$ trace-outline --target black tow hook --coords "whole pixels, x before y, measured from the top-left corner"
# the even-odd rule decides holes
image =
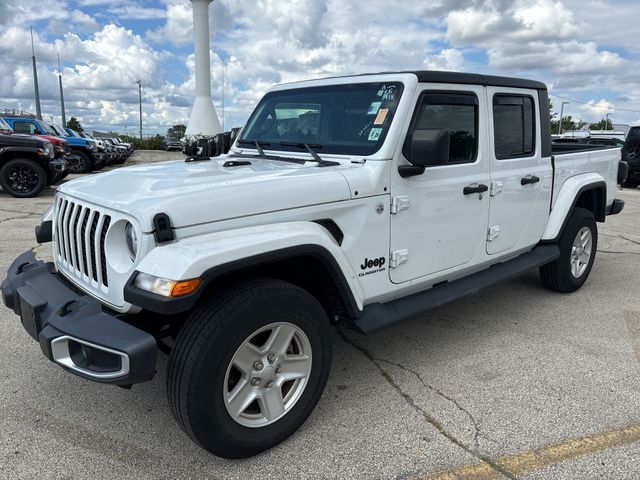
[[[58,314],[59,316],[64,317],[68,315],[68,314],[72,312],[71,306],[76,303],[76,300],[71,300],[66,303],[59,309]]]

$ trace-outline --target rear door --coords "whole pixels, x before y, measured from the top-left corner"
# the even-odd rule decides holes
[[[490,196],[490,208],[486,253],[490,255],[525,249],[538,243],[545,229],[548,219],[553,177],[551,157],[543,158],[540,122],[540,107],[536,91],[510,88],[487,87],[487,100],[491,114],[492,138],[489,156],[491,177]]]

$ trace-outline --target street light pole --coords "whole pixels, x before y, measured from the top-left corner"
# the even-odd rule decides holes
[[[560,119],[558,131],[558,134],[562,134],[562,133],[563,127],[562,129],[563,115],[564,105],[567,104],[571,103],[563,101],[561,105]]]
[[[59,84],[60,94],[61,110],[62,122],[62,126],[65,127],[67,126],[66,119],[66,114],[65,110],[64,99],[62,79],[62,73],[60,63],[60,57],[58,52],[58,64]]]
[[[142,107],[142,103],[141,84],[141,80],[137,80],[136,82],[138,86],[139,94],[139,132],[140,140],[142,140],[143,136],[143,126]]]
[[[604,131],[605,130],[609,130],[608,127],[609,121],[609,117],[610,113],[607,113],[605,119]]]
[[[34,43],[33,36],[33,28],[30,29],[31,33],[32,53],[32,64],[34,80],[35,100],[36,111],[37,119],[42,120],[42,116],[40,100],[38,80],[36,62]]]

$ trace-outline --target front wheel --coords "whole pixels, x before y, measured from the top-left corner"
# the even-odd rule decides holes
[[[244,458],[273,447],[295,432],[314,409],[324,389],[330,371],[332,350],[329,320],[321,305],[307,292],[291,284],[279,280],[259,279],[231,289],[197,307],[179,334],[168,364],[167,377],[167,393],[173,414],[184,431],[196,442],[213,454],[227,458]]]
[[[77,150],[79,151],[74,151],[74,154],[77,155],[77,162],[74,162],[73,165],[70,165],[70,170],[74,173],[86,173],[91,171],[94,167],[94,161],[90,155],[83,151]]]
[[[47,184],[47,176],[45,171],[42,166],[35,161],[30,159],[12,159],[3,164],[0,170],[0,186],[9,194],[18,198],[28,198],[37,196]]]
[[[559,238],[558,245],[560,252],[560,257],[555,261],[541,267],[540,272],[542,281],[549,289],[560,292],[569,293],[576,291],[585,283],[590,273],[595,259],[597,246],[597,228],[595,219],[591,211],[581,208],[575,208],[571,214]]]

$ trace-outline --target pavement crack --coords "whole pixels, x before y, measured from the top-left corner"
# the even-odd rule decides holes
[[[636,255],[640,255],[640,252],[632,252],[618,251],[602,250],[598,249],[597,251],[598,253],[611,254],[623,254]]]
[[[640,242],[629,238],[622,235],[618,235],[619,237],[620,238],[625,240],[629,242],[640,246]]]
[[[409,406],[421,416],[442,435],[454,444],[479,460],[485,463],[497,472],[512,480],[516,480],[516,477],[492,458],[487,455],[480,452],[478,446],[478,438],[480,434],[479,425],[473,416],[453,399],[444,394],[437,389],[427,384],[418,373],[400,364],[376,357],[363,347],[357,344],[348,337],[340,327],[337,328],[338,333],[345,343],[351,346],[365,356],[379,371],[385,380],[405,401]],[[475,429],[474,442],[476,447],[472,448],[445,429],[441,423],[415,402],[415,400],[399,386],[390,374],[381,364],[382,363],[395,366],[416,376],[424,386],[445,399],[451,402],[471,419]]]
[[[371,356],[375,361],[389,364],[394,366],[415,376],[423,386],[434,393],[452,404],[460,411],[466,415],[474,426],[474,447],[476,451],[479,451],[479,445],[480,427],[477,421],[473,415],[453,398],[447,395],[437,388],[427,383],[419,373],[399,363],[382,358]]]
[[[0,225],[6,222],[17,220],[32,218],[36,215],[40,215],[38,214],[26,214],[28,215],[23,215],[10,217],[8,218],[0,219]]]
[[[26,214],[29,216],[40,216],[42,215],[41,211],[40,213],[36,212],[24,211],[20,213],[22,213]],[[0,208],[0,212],[13,213],[18,213],[14,210],[9,210]]]

